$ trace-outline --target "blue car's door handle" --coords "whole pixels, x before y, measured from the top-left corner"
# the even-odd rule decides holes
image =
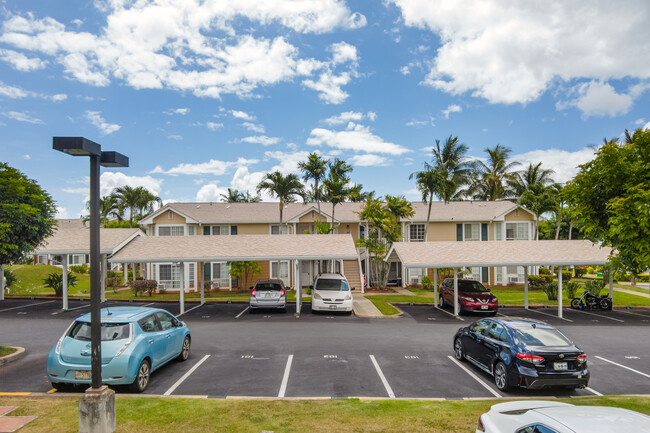
[[[155,340],[153,339],[149,339],[148,342],[149,344],[153,344]]]
[[[169,335],[166,335],[167,340],[168,339],[171,338],[171,335],[167,334]]]

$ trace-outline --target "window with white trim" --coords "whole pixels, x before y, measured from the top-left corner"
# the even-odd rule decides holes
[[[286,287],[290,286],[289,273],[289,261],[271,261],[270,264],[271,268],[270,270],[271,278],[281,279]]]
[[[272,235],[283,234],[290,234],[290,230],[288,225],[281,225],[283,226],[277,225],[271,225],[271,233]]]
[[[212,262],[212,279],[214,287],[231,287],[231,278],[229,272],[231,267],[225,262]]]
[[[422,278],[425,274],[425,269],[421,268],[408,268],[408,283],[411,284],[415,285],[416,284],[420,284],[422,280]]]
[[[410,224],[409,229],[409,242],[425,242],[425,224]]]
[[[365,231],[366,227],[365,226],[360,224],[359,227],[359,237],[360,239],[364,239],[366,235]]]
[[[499,223],[495,223],[495,240],[499,241],[503,240],[503,232],[502,234],[503,227],[503,223],[501,222],[497,222]]]
[[[506,240],[529,240],[529,223],[524,222],[522,223],[506,223]]]
[[[188,235],[192,236],[196,234],[195,227],[196,226],[190,225],[188,225]]]
[[[184,226],[159,226],[158,229],[158,236],[183,236],[184,234]]]
[[[230,235],[230,225],[219,225],[215,226],[211,226],[211,234],[214,235]]]
[[[158,270],[159,276],[158,281],[161,288],[169,289],[171,288],[176,289],[180,289],[181,281],[181,266],[178,264],[158,264]]]
[[[481,241],[481,223],[471,223],[469,224],[464,224],[463,231],[463,236],[464,234],[463,241]]]

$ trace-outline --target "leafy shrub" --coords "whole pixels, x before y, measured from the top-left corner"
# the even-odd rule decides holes
[[[529,285],[531,289],[542,289],[544,284],[549,283],[553,281],[553,279],[551,275],[538,275],[540,276],[533,275],[529,275],[528,277]]]
[[[582,286],[580,283],[576,282],[569,282],[565,285],[563,285],[563,289],[566,293],[569,299],[575,298],[577,293],[579,293]]]
[[[562,274],[563,282],[568,282],[571,280],[572,276],[572,272],[567,270],[568,271],[564,271],[563,269]]]
[[[122,282],[122,278],[120,277],[107,277],[105,281],[105,285],[106,287],[110,287],[112,288],[120,286]]]
[[[595,272],[595,268],[591,266],[588,266],[587,269],[587,274],[594,274]]]
[[[433,283],[431,279],[427,276],[426,275],[422,277],[422,287],[426,289],[430,289],[433,288]]]
[[[619,272],[614,275],[614,279],[618,281],[624,281],[628,282],[631,281],[632,277],[632,275],[631,274],[627,274],[624,272]]]
[[[73,265],[68,268],[73,272],[77,273],[84,274],[89,272],[89,268],[88,265],[84,264],[80,264],[82,265]]]
[[[637,281],[640,282],[649,282],[650,280],[650,275],[644,274],[646,275],[640,275],[637,277]]]
[[[590,293],[595,296],[599,296],[601,292],[605,286],[605,284],[603,280],[589,280],[585,282],[585,289]]]
[[[5,268],[4,271],[4,276],[6,279],[6,286],[9,287],[13,284],[16,280],[17,279],[12,270]]]
[[[558,283],[556,282],[548,282],[544,284],[543,284],[542,288],[545,293],[547,296],[548,300],[557,300],[558,296]]]
[[[588,268],[580,267],[576,267],[574,270],[576,279],[577,278],[581,278],[588,272]]]
[[[157,288],[157,280],[146,280],[140,279],[142,280],[131,281],[129,284],[135,295],[136,296],[140,296],[140,294],[148,293],[150,297]]]
[[[545,267],[540,267],[539,270],[539,274],[542,275],[551,275],[551,273],[549,269]]]
[[[107,270],[106,275],[107,273],[107,278],[122,278],[123,274],[112,270]]]
[[[204,296],[210,297],[212,293],[213,286],[213,282],[211,280],[208,280],[204,281]]]
[[[45,286],[54,289],[56,296],[62,296],[63,284],[63,275],[55,272],[49,274],[47,278],[43,280]],[[68,287],[77,285],[77,279],[72,273],[68,273],[67,277]]]

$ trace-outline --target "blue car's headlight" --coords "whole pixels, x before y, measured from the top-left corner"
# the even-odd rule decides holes
[[[129,323],[129,337],[125,343],[122,347],[115,355],[115,357],[116,357],[122,354],[127,348],[133,340],[134,331],[134,327],[133,323]]]

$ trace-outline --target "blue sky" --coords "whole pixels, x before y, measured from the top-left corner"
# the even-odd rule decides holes
[[[52,150],[52,136],[83,136],[130,157],[130,168],[102,171],[102,194],[122,185],[145,186],[166,201],[216,201],[228,187],[252,191],[266,171],[298,172],[296,166],[310,152],[344,159],[353,165],[352,181],[380,194],[403,194],[414,200],[419,198],[409,174],[421,168],[435,142],[453,134],[470,147],[470,156],[483,157],[485,148],[501,144],[512,149],[513,158],[523,163],[543,161],[560,182],[569,180],[605,138],[619,137],[624,130],[650,126],[650,26],[650,5],[646,0],[573,2],[560,1],[530,2],[483,0],[404,0],[368,1],[320,0],[108,0],[55,2],[42,0],[0,1],[0,159],[38,181],[57,201],[60,217],[78,217],[88,194],[88,162]]]

